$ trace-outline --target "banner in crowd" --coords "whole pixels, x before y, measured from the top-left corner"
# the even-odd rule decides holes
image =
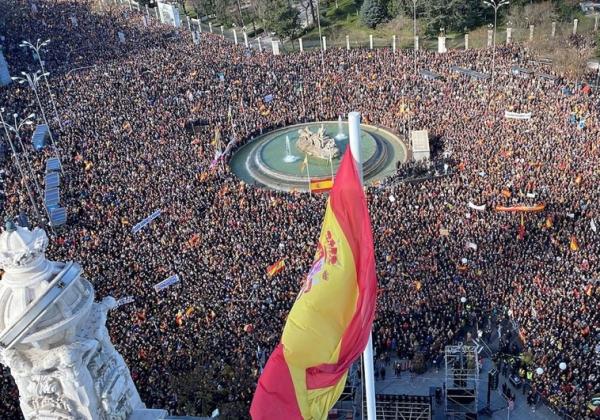
[[[160,216],[161,212],[160,208],[154,212],[149,216],[144,219],[135,225],[132,229],[132,233],[136,233],[150,223],[155,219]]]
[[[356,167],[348,147],[328,201],[315,258],[298,296],[288,316],[280,342],[271,355],[260,377],[250,410],[253,420],[290,419],[324,419],[343,391],[349,367],[359,356],[367,345],[374,317],[377,288],[372,231],[365,197]]]
[[[495,210],[499,212],[539,212],[545,210],[545,204],[541,203],[534,206],[526,206],[522,205],[512,206],[495,206]]]
[[[508,111],[505,111],[505,118],[510,119],[528,120],[531,119],[532,114],[531,112],[525,113],[520,113]]]
[[[154,286],[154,291],[158,292],[167,288],[179,282],[180,278],[178,274],[175,274],[162,281]]]
[[[469,241],[467,241],[466,244],[466,248],[469,248],[475,250],[473,251],[477,251],[478,248],[477,244]]]
[[[174,5],[160,1],[158,1],[157,4],[159,12],[161,22],[179,28],[180,26],[180,21],[179,10],[176,5]]]
[[[118,299],[116,302],[116,304],[115,308],[117,308],[126,304],[128,304],[134,302],[135,298],[132,296],[129,296]]]
[[[481,211],[485,211],[486,207],[486,205],[478,205],[480,206],[473,204],[475,203],[469,202],[468,205],[468,207],[474,210]]]

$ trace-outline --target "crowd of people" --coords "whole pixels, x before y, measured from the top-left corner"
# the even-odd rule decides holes
[[[219,34],[202,33],[197,45],[185,27],[177,31],[126,7],[88,1],[38,0],[35,8],[21,0],[5,11],[3,48],[12,74],[38,69],[30,51],[18,47],[20,40],[52,39],[43,55],[62,128],[54,118],[47,90],[38,89],[51,123],[64,168],[60,198],[68,213],[68,225],[50,232],[49,259],[80,261],[99,298],[109,295],[135,299],[111,311],[107,325],[113,342],[127,363],[145,404],[180,414],[208,414],[217,407],[228,418],[246,418],[262,364],[279,339],[285,319],[311,263],[324,212],[326,195],[278,192],[242,183],[226,165],[213,165],[215,154],[231,141],[238,146],[271,129],[302,121],[334,120],[352,110],[360,111],[364,121],[405,134],[406,128],[425,129],[443,145],[444,162],[453,162],[444,174],[403,182],[416,166],[399,167],[394,181],[368,187],[367,194],[374,233],[379,293],[373,335],[376,353],[395,352],[401,359],[419,354],[434,361],[447,344],[461,340],[466,325],[484,325],[490,317],[510,319],[517,327],[521,352],[529,355],[527,369],[544,371],[531,377],[531,389],[555,409],[578,420],[595,417],[588,407],[591,396],[599,392],[600,336],[599,310],[600,280],[600,148],[599,99],[594,89],[586,91],[548,64],[532,63],[533,54],[524,44],[496,47],[494,81],[473,79],[450,70],[455,65],[490,74],[493,56],[491,49],[435,53],[421,50],[416,56],[418,67],[444,75],[444,80],[426,80],[414,70],[414,52],[331,48],[323,53],[312,51],[277,56],[231,43]],[[2,198],[6,217],[25,211],[36,224],[28,196],[10,155],[0,165],[6,176]],[[25,86],[14,84],[0,90],[0,104],[8,113],[39,114],[33,92]],[[0,418],[19,418],[18,392],[7,370],[0,371]],[[51,146],[38,153],[26,144],[36,177],[43,186],[45,160],[54,154]],[[525,213],[495,211],[497,206],[532,206],[544,203],[544,211]],[[556,76],[552,79],[512,75],[512,65]],[[157,293],[152,286],[175,273],[181,282]],[[159,208],[162,214],[136,234],[131,227]],[[265,268],[285,257],[285,270],[269,278]],[[505,119],[505,111],[533,114],[529,120]],[[583,126],[570,120],[572,115],[586,118]],[[22,138],[30,138],[33,127],[23,129]]]

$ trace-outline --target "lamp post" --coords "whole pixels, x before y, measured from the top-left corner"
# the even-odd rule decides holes
[[[8,142],[11,148],[16,165],[22,179],[25,183],[26,189],[37,219],[39,223],[41,220],[39,212],[29,185],[28,179],[24,173],[18,157],[8,129],[15,132],[19,132],[17,127],[13,127],[4,121],[3,115],[4,111],[4,108],[0,108],[0,122],[4,129],[6,136]],[[31,125],[30,117],[33,118],[33,113],[23,121],[23,124]]]
[[[35,52],[37,58],[41,68],[44,79],[50,98],[56,118],[59,124],[60,129],[62,130],[62,123],[58,114],[56,104],[53,97],[48,81],[47,76],[49,73],[45,71],[42,59],[40,54],[42,49],[50,43],[50,38],[43,42],[38,38],[35,45],[28,41],[23,41],[18,45],[23,48],[29,48]]]
[[[23,77],[12,77],[13,80],[18,82],[19,84],[23,84],[27,83],[32,90],[33,90],[44,122],[48,128],[48,130],[52,144],[55,155],[58,157],[59,161],[61,161],[60,155],[55,143],[51,128],[46,117],[46,115],[40,100],[37,89],[39,85],[39,80],[48,73],[42,74],[39,70],[34,73],[30,73],[22,72]],[[62,161],[61,163],[61,173],[62,171]]]
[[[415,75],[417,72],[417,61],[416,40],[417,35],[416,20],[416,5],[418,0],[412,0],[413,6],[413,37],[414,49],[413,47],[414,53],[414,69]]]
[[[321,62],[322,72],[324,76],[324,45],[321,28],[320,21],[320,13],[319,6],[320,0],[317,0],[316,4],[317,12],[317,21],[318,25],[319,39],[321,49]]]
[[[493,46],[492,69],[492,87],[494,84],[495,59],[496,34],[497,30],[497,13],[499,8],[509,4],[509,0],[483,0],[485,5],[494,9],[494,21],[493,42]]]

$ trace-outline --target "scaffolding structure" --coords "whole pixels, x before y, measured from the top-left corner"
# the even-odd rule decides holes
[[[329,413],[328,419],[354,419],[359,418],[360,412],[360,401],[362,397],[361,391],[360,370],[360,361],[357,361],[350,367],[345,387],[333,408]]]
[[[446,346],[445,351],[445,374],[446,392],[445,407],[447,419],[477,419],[477,410],[479,370],[477,347],[472,345],[464,345],[462,342],[457,345]]]
[[[430,396],[404,395],[394,395],[376,394],[376,420],[432,420],[432,402]],[[363,406],[363,411],[366,412],[366,401]]]

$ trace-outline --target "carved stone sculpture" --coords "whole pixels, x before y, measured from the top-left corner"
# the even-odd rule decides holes
[[[32,231],[9,222],[0,237],[0,268],[5,271],[0,284],[0,362],[9,367],[19,389],[21,409],[26,420],[104,420],[127,419],[131,416],[152,420],[162,419],[166,414],[165,410],[147,410],[141,400],[123,358],[112,345],[106,326],[107,312],[116,305],[114,298],[105,298],[101,303],[94,303],[94,291],[91,283],[82,277],[82,268],[76,263],[60,263],[49,261],[44,257],[48,241],[45,231],[37,228]]]
[[[340,156],[340,151],[336,144],[334,139],[327,135],[323,126],[322,125],[316,133],[312,133],[308,127],[304,127],[298,131],[299,135],[296,145],[298,149],[311,156],[322,159],[332,159]]]

